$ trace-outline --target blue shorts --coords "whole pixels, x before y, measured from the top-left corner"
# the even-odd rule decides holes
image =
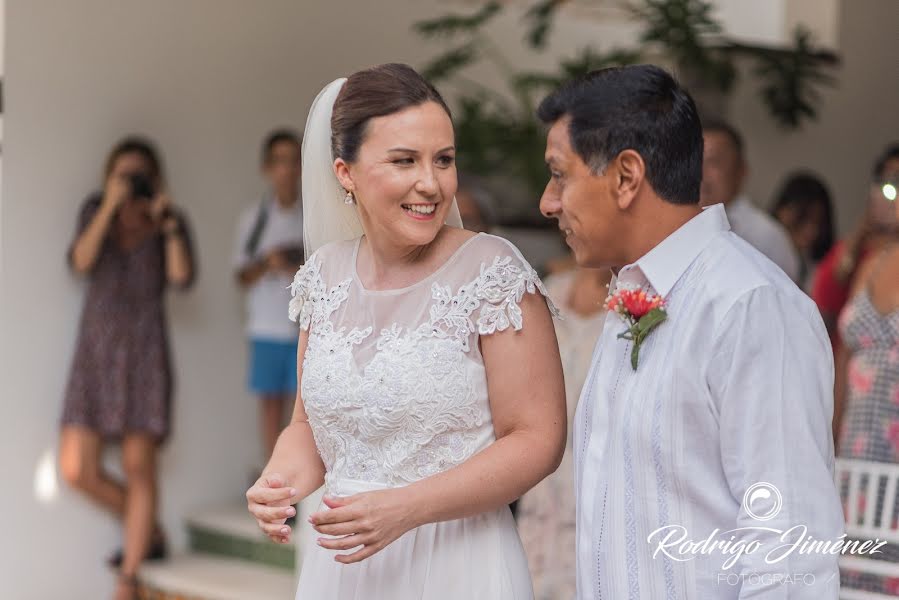
[[[250,391],[257,395],[272,395],[295,394],[297,387],[297,341],[288,342],[259,339],[252,339],[250,343],[250,360],[249,387]]]

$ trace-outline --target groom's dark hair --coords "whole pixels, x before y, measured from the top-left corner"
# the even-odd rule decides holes
[[[597,70],[565,84],[542,101],[537,111],[538,119],[547,124],[552,124],[567,115],[571,117],[569,132],[572,148],[597,174],[622,151],[630,149],[640,154],[645,164],[646,178],[659,197],[676,204],[694,204],[698,202],[702,171],[703,138],[701,122],[693,100],[668,72],[654,65],[636,65]]]

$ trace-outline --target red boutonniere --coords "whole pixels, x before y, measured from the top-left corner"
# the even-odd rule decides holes
[[[660,296],[636,289],[619,288],[606,299],[606,307],[620,316],[629,327],[626,331],[618,335],[618,338],[633,341],[633,347],[631,357],[631,364],[634,371],[637,369],[639,352],[642,343],[652,330],[666,320],[667,316],[664,300]]]

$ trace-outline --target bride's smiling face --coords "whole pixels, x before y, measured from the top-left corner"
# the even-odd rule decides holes
[[[399,246],[425,245],[433,241],[445,221],[457,188],[454,133],[451,121],[445,110],[435,102],[429,101],[393,114],[371,119],[367,124],[357,158],[352,164],[338,158],[334,162],[335,172],[342,185],[355,196],[359,215],[367,236],[389,241]]]

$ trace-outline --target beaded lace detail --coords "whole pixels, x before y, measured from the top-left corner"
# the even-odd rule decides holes
[[[525,261],[514,263],[511,256],[498,257],[489,265],[482,263],[479,276],[453,293],[450,287],[433,282],[428,320],[413,328],[396,323],[379,331],[374,356],[363,365],[357,365],[354,350],[373,333],[373,327],[336,328],[331,317],[347,299],[352,285],[351,277],[328,289],[322,277],[320,260],[314,254],[296,274],[291,290],[290,317],[311,333],[303,364],[302,397],[319,452],[330,477],[382,482],[389,485],[401,485],[419,480],[462,463],[479,450],[477,430],[491,421],[487,403],[479,394],[472,368],[471,343],[476,337],[513,328],[518,331],[523,327],[520,303],[525,293],[539,292],[546,297],[552,314],[559,316],[537,274]]]

